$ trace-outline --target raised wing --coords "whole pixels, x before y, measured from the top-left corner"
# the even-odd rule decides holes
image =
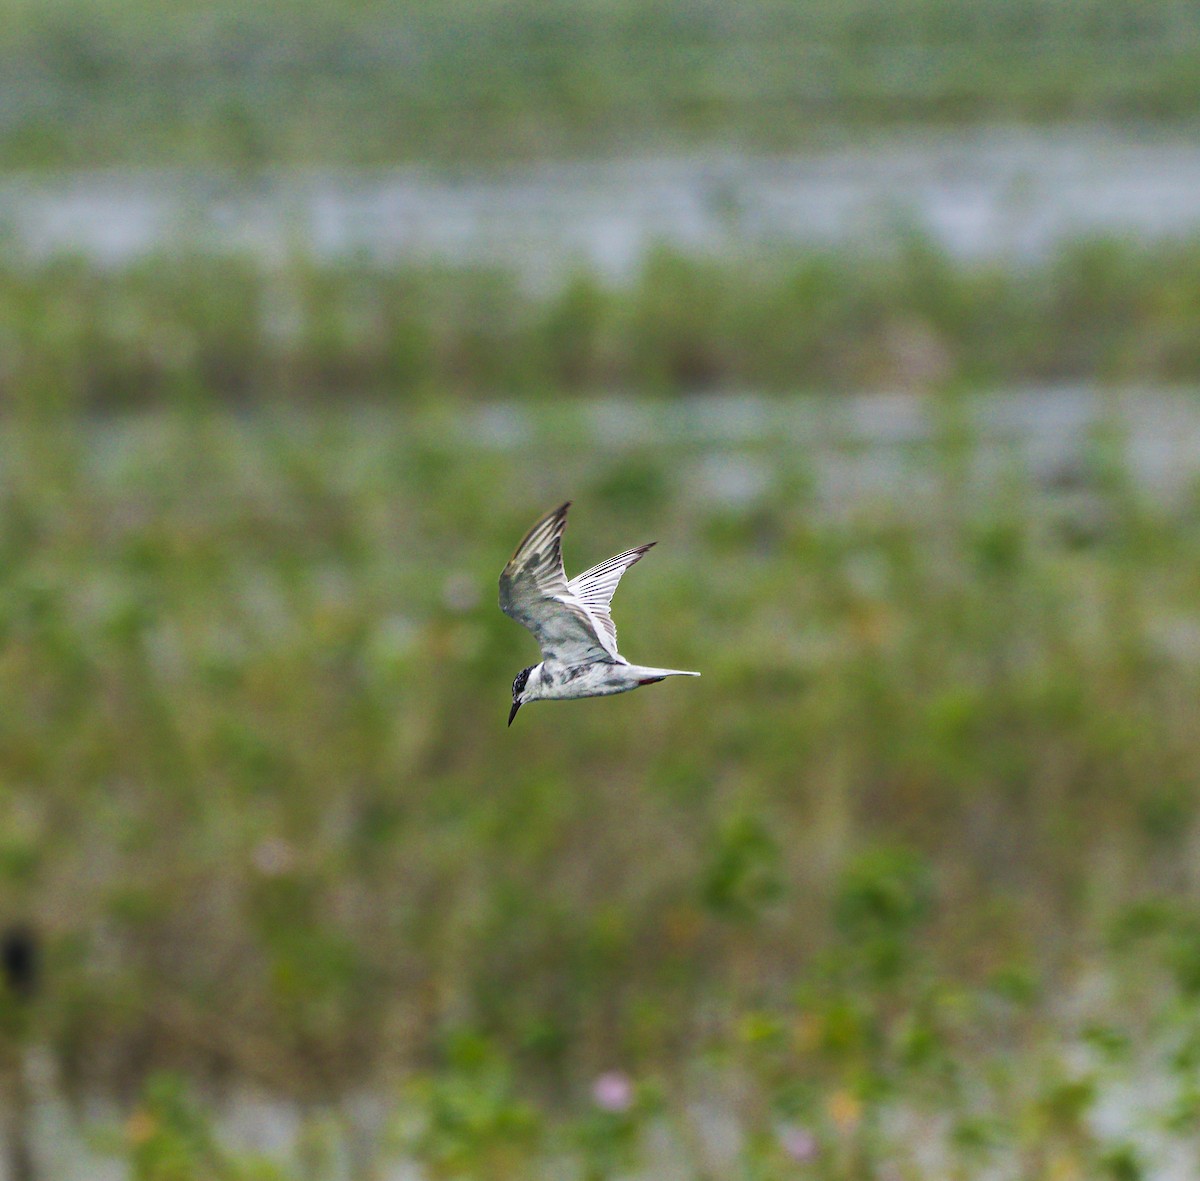
[[[578,664],[617,658],[615,640],[610,640],[607,631],[593,613],[569,588],[562,563],[561,540],[570,503],[566,502],[537,522],[522,541],[501,574],[499,582],[499,605],[505,613],[530,630],[536,638],[545,661]]]
[[[610,612],[610,602],[624,572],[639,560],[656,542],[651,542],[617,555],[578,575],[567,583],[567,591],[584,606],[599,626],[602,634],[610,642],[606,645],[615,656],[617,649],[617,636],[616,627]]]

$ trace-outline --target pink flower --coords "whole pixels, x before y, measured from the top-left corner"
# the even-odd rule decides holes
[[[592,1098],[597,1107],[609,1113],[619,1114],[629,1111],[633,1104],[634,1096],[634,1084],[627,1074],[619,1071],[609,1071],[597,1076],[592,1087]]]
[[[817,1157],[818,1146],[815,1138],[807,1129],[795,1124],[786,1124],[779,1128],[777,1135],[779,1144],[785,1154],[792,1160],[798,1163],[809,1163]]]

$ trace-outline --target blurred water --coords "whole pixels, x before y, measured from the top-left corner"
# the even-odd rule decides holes
[[[1189,504],[1200,492],[1200,389],[1063,385],[1000,390],[957,397],[902,391],[828,397],[705,393],[669,400],[616,396],[561,400],[556,403],[500,402],[456,407],[452,414],[415,408],[361,406],[345,410],[344,477],[351,482],[394,461],[396,435],[458,449],[521,455],[559,446],[563,439],[583,441],[596,458],[644,451],[667,457],[691,497],[720,509],[736,511],[774,502],[781,462],[804,473],[808,510],[838,515],[874,505],[889,512],[921,516],[943,492],[946,448],[957,448],[970,486],[986,490],[1010,474],[1028,474],[1047,501],[1087,506],[1114,471],[1163,506]],[[136,465],[173,462],[172,423],[157,415],[99,420],[89,430],[88,462],[109,471]],[[298,446],[317,445],[309,436],[318,420],[294,415],[262,422]],[[245,462],[255,462],[255,450],[248,448]]]
[[[752,502],[770,489],[772,465],[781,445],[806,463],[815,506],[837,513],[873,499],[921,511],[921,492],[933,492],[944,468],[931,460],[948,446],[962,446],[967,457],[965,470],[986,486],[1009,469],[1027,470],[1045,493],[1059,500],[1084,496],[1100,477],[1109,449],[1123,473],[1158,500],[1170,501],[1200,490],[1200,394],[1191,389],[1137,388],[1117,390],[1069,385],[1005,390],[955,399],[908,392],[790,398],[751,394],[697,395],[668,402],[609,397],[566,406],[558,419],[522,403],[492,404],[456,415],[452,442],[457,446],[513,450],[553,445],[553,434],[568,426],[572,436],[581,430],[595,447],[611,450],[670,449],[693,453],[678,459],[693,496],[732,508]]]
[[[306,1175],[304,1140],[321,1144],[319,1175],[332,1181],[371,1177],[379,1181],[428,1181],[430,1173],[386,1148],[388,1138],[380,1104],[370,1100],[373,1116],[365,1124],[342,1113],[309,1114],[307,1128],[300,1112],[292,1105],[247,1092],[231,1098],[218,1109],[216,1129],[223,1147],[236,1156],[290,1164],[298,1175]],[[1196,1175],[1189,1143],[1163,1135],[1161,1112],[1170,1109],[1174,1093],[1167,1079],[1153,1073],[1114,1071],[1097,1062],[1084,1043],[1068,1044],[1060,1049],[1060,1065],[1073,1070],[1075,1078],[1096,1082],[1096,1101],[1087,1122],[1102,1144],[1137,1147],[1147,1181],[1188,1181]],[[695,1175],[694,1155],[699,1148],[706,1164],[729,1176],[737,1171],[744,1136],[726,1101],[711,1096],[687,1105],[696,1141],[684,1146],[676,1130],[662,1123],[650,1126],[642,1140],[642,1167],[623,1175],[632,1181],[683,1181]],[[118,1159],[100,1149],[98,1142],[120,1140],[123,1121],[115,1111],[98,1112],[85,1127],[75,1122],[58,1104],[37,1118],[37,1164],[45,1181],[124,1181],[130,1174]],[[957,1176],[953,1117],[940,1118],[919,1104],[910,1106],[901,1100],[888,1106],[881,1125],[888,1140],[922,1165],[929,1177]],[[997,1152],[989,1165],[981,1161],[974,1175],[984,1181],[1013,1178],[1016,1153]],[[556,1169],[548,1159],[543,1176],[575,1176],[566,1164]]]
[[[713,252],[882,238],[901,228],[919,229],[957,255],[1035,257],[1064,238],[1092,233],[1162,236],[1200,231],[1200,141],[1081,130],[1052,132],[999,131],[878,138],[866,144],[786,157],[699,156],[540,164],[467,173],[420,166],[369,172],[307,171],[250,176],[162,171],[106,172],[9,177],[0,182],[0,224],[14,245],[36,256],[64,250],[81,251],[111,265],[157,249],[183,246],[244,250],[275,259],[296,251],[324,258],[361,256],[380,261],[416,259],[505,264],[535,282],[550,280],[582,262],[616,279],[628,276],[654,242]]]

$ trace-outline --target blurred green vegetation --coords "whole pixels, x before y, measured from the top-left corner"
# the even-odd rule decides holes
[[[964,261],[903,230],[891,242],[697,257],[659,248],[623,283],[584,269],[537,288],[505,269],[292,258],[275,264],[178,248],[123,265],[31,256],[9,236],[0,260],[0,930],[37,934],[41,985],[0,988],[0,1111],[36,1122],[65,1095],[83,1122],[99,1097],[121,1114],[95,1143],[125,1160],[134,1181],[364,1181],[403,1159],[431,1178],[692,1177],[1135,1179],[1200,1151],[1200,882],[1196,873],[1200,663],[1200,486],[1157,495],[1126,472],[1120,432],[1099,430],[1062,469],[1037,471],[971,433],[965,391],[1008,384],[1200,382],[1200,241],[1080,240],[1036,260]],[[904,124],[1094,121],[1194,125],[1200,74],[1200,9],[1181,0],[674,0],[126,2],[0,0],[0,169],[457,163],[735,145],[740,152],[790,151]],[[537,706],[506,731],[509,685],[534,645],[494,604],[497,572],[533,518],[568,495],[577,502],[566,550],[573,570],[643,540],[662,540],[617,598],[623,651],[705,675],[609,700]],[[787,408],[798,391],[907,390],[927,406],[933,436],[894,444],[876,492],[846,502],[828,494],[828,465],[853,459],[771,434],[714,444],[718,403],[663,396],[749,388]],[[242,1151],[219,1117],[256,1093],[296,1114],[293,1152]],[[361,1097],[383,1110],[383,1131],[362,1128]],[[837,401],[808,402],[813,431]]]
[[[670,392],[728,388],[848,390],[889,386],[917,389],[1065,381],[1170,382],[1200,380],[1200,240],[1145,242],[1105,239],[1067,243],[1039,262],[958,260],[920,235],[898,235],[890,245],[699,258],[664,249],[651,252],[630,282],[617,284],[581,269],[552,288],[527,290],[512,271],[448,265],[322,263],[299,257],[280,267],[237,257],[166,253],[113,268],[70,257],[0,261],[0,391],[15,405],[100,409],[169,403],[192,397],[239,403],[316,403],[364,395],[408,399],[623,390]]]
[[[859,1178],[872,1162],[911,1158],[934,1131],[963,1168],[1007,1154],[1040,1178],[1070,1159],[1089,1177],[1140,1152],[1089,1120],[1099,1095],[1152,1069],[1171,1093],[1170,1137],[1195,1144],[1200,1039],[1200,915],[1195,888],[1200,495],[1152,500],[1122,470],[1119,441],[1098,435],[1076,479],[1088,528],[1015,460],[983,479],[953,401],[933,439],[900,452],[928,490],[831,511],[814,483],[813,454],[769,438],[728,449],[655,432],[619,449],[596,435],[583,408],[492,408],[472,427],[450,406],[237,414],[205,406],[106,418],[12,416],[4,426],[0,525],[0,898],[47,939],[46,985],[25,1033],[49,1049],[69,1093],[135,1096],[158,1070],[120,1142],[143,1179],[283,1174],[224,1160],[190,1087],[250,1081],[317,1114],[366,1085],[396,1096],[395,1151],[425,1161],[433,1176],[524,1177],[566,1153],[598,1177],[617,1176],[664,1125],[684,1160],[716,1154],[688,1097],[700,1086],[736,1128],[746,1176],[782,1177],[797,1152],[818,1151],[819,1177]],[[515,540],[541,510],[568,494],[578,501],[566,547],[569,569],[655,536],[664,543],[621,586],[617,612],[624,651],[705,676],[607,700],[536,706],[505,729],[510,676],[534,655],[531,639],[496,609],[494,581]],[[751,459],[767,480],[749,501],[703,493],[714,464]],[[588,1081],[616,1068],[634,1080],[627,1102],[618,1083],[598,1110]]]
[[[730,140],[767,149],[795,148],[840,128],[994,120],[1193,120],[1200,72],[1200,12],[1181,0],[756,0],[731,6],[714,0],[550,0],[372,0],[268,0],[252,5],[226,0],[182,5],[164,0],[96,4],[83,0],[2,0],[0,15],[0,166],[86,166],[156,162],[242,164],[459,159],[590,153]]]

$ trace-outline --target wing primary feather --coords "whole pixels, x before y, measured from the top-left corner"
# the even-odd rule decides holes
[[[606,641],[605,646],[613,657],[618,657],[617,630],[610,611],[611,600],[625,571],[642,558],[655,543],[651,542],[614,556],[570,580],[567,585],[568,593],[583,605],[597,626],[597,633]]]
[[[569,591],[590,603],[595,602],[607,607],[625,571],[642,558],[656,543],[650,542],[610,558],[571,579],[568,583]]]
[[[560,536],[564,527],[567,514],[572,502],[568,500],[536,522],[528,531],[516,548],[510,560],[510,565],[526,548],[538,548],[531,545],[537,535],[542,531],[548,529],[552,532],[556,529]]]

